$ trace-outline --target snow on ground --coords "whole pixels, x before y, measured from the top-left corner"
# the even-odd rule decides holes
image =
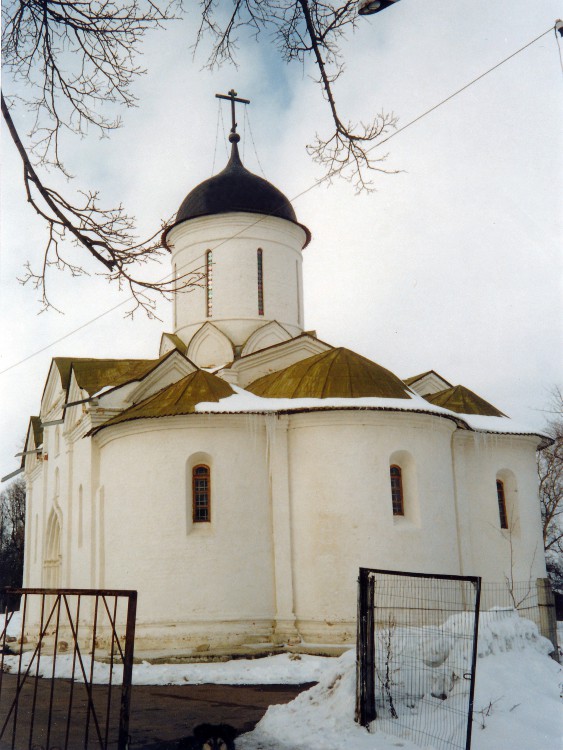
[[[414,744],[407,724],[402,736],[381,732],[381,722],[374,722],[371,733],[355,724],[355,651],[351,650],[337,659],[287,654],[257,659],[238,659],[223,663],[209,663],[164,665],[144,663],[135,665],[133,679],[135,684],[294,684],[317,681],[317,685],[301,694],[290,704],[271,706],[254,731],[237,739],[237,750],[353,750],[435,749],[441,747],[436,743]],[[472,746],[474,750],[563,750],[563,713],[561,709],[561,692],[563,688],[563,669],[547,655],[551,644],[539,635],[536,625],[509,611],[481,613]],[[410,666],[406,664],[403,677],[410,690],[409,699],[417,704],[410,713],[429,725],[439,714],[443,701],[423,695],[429,685],[412,679]],[[437,645],[446,657],[439,668],[443,671],[457,662],[456,642],[451,636],[464,633],[471,624],[468,619],[458,615],[451,619]],[[447,700],[463,702],[467,683],[454,679]],[[71,676],[71,656],[61,653],[56,660],[58,676]],[[413,638],[408,651],[410,659],[417,637],[421,654],[428,645],[428,633],[413,629]],[[95,682],[108,682],[109,665],[96,663],[93,674]],[[41,657],[42,673],[51,675],[52,663],[51,657]],[[16,637],[20,627],[16,613],[7,632]],[[5,665],[17,668],[17,656],[4,656]],[[388,718],[383,726],[396,732],[399,724]],[[118,683],[120,676],[118,672],[112,679]],[[31,655],[24,654],[24,665]],[[4,624],[0,617],[0,633]],[[88,659],[84,668],[90,670]]]
[[[535,623],[519,618],[516,614],[491,612],[482,614],[480,623],[472,750],[556,750],[563,747],[563,714],[561,710],[561,690],[563,686],[563,669],[548,656],[551,644],[539,635]],[[253,732],[237,739],[237,747],[241,750],[303,750],[313,747],[325,750],[391,750],[399,746],[409,750],[415,747],[433,748],[446,747],[431,739],[420,745],[412,744],[407,713],[406,728],[403,732],[395,725],[397,734],[386,734],[378,729],[378,720],[371,725],[372,733],[359,727],[353,721],[355,698],[355,659],[352,651],[340,657],[315,687],[301,694],[290,704],[270,707]],[[409,711],[427,729],[439,716],[441,701],[419,697],[418,705]],[[451,632],[462,632],[469,623],[457,615],[450,623]],[[448,699],[458,699],[463,680],[456,680]],[[387,719],[383,726],[394,728],[393,719]],[[397,706],[401,719],[406,708]],[[410,666],[406,664],[407,682]]]
[[[248,659],[236,659],[224,662],[169,664],[152,664],[146,661],[133,666],[133,684],[146,685],[173,685],[226,684],[233,685],[288,684],[300,684],[318,682],[334,661],[330,658],[286,653],[264,658]],[[56,654],[55,672],[56,678],[69,679],[73,676],[73,654]],[[110,680],[110,666],[106,663],[94,661],[93,682],[97,684],[108,684]],[[53,674],[53,657],[42,654],[38,668],[40,676],[49,677]],[[20,612],[15,612],[9,624],[6,635],[17,637],[21,630]],[[20,656],[4,655],[5,670],[17,671]],[[122,666],[116,663],[111,674],[111,683],[120,685],[122,678]],[[26,670],[32,660],[33,651],[26,651],[22,656],[20,669]],[[89,678],[92,660],[85,652],[82,656],[83,670]],[[77,659],[74,668],[74,676],[77,681],[82,679],[81,665]],[[4,616],[0,614],[0,634],[4,626]],[[34,660],[32,669],[35,674],[36,664]]]
[[[289,654],[282,654],[270,657],[253,659],[238,659],[220,663],[154,664],[144,662],[133,666],[133,685],[186,685],[215,684],[238,685],[293,684],[318,682],[333,660],[327,657],[317,657],[305,655],[293,657]],[[55,674],[57,678],[70,679],[73,673],[73,656],[69,654],[58,654],[56,659]],[[108,684],[110,680],[110,664],[94,661],[93,682],[97,684]],[[40,660],[39,675],[45,677],[51,677],[53,670],[53,657],[42,655]],[[5,667],[12,671],[17,671],[19,656],[4,656]],[[120,684],[122,679],[122,667],[118,663],[113,669],[111,676],[111,684]],[[91,658],[85,653],[82,660],[85,673],[89,678],[91,666]],[[32,652],[25,652],[22,658],[22,669],[26,670],[31,661]],[[74,676],[77,681],[82,679],[80,664],[77,659],[74,669]],[[35,661],[32,672],[35,673]]]
[[[8,617],[8,624],[7,628],[6,635],[10,637],[16,637],[20,634],[21,630],[21,612],[17,611],[16,612],[10,613]],[[6,616],[0,613],[0,634],[3,634]]]
[[[300,684],[319,681],[333,660],[328,657],[318,657],[307,655],[280,654],[275,656],[253,659],[238,659],[222,663],[208,663],[165,665],[153,665],[146,662],[134,666],[133,675],[133,682],[137,684],[203,684],[207,683],[239,685],[272,684]]]

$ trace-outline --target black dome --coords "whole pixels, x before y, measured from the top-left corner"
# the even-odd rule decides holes
[[[224,170],[201,183],[190,192],[181,204],[176,217],[176,223],[202,216],[232,212],[247,212],[271,215],[297,223],[296,215],[289,201],[284,194],[266,180],[248,171],[243,165],[240,159],[236,142],[233,142],[230,160]]]

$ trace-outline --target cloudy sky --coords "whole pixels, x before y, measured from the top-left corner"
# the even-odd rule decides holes
[[[313,241],[303,254],[306,327],[331,344],[350,347],[404,377],[433,368],[454,384],[463,383],[514,418],[539,428],[545,421],[550,388],[562,381],[563,67],[554,31],[388,142],[381,150],[389,153],[388,165],[401,173],[376,177],[376,192],[358,197],[345,180],[318,187],[293,201],[298,219],[312,230]],[[257,156],[247,126],[243,159],[250,170],[263,173],[292,200],[323,176],[304,151],[316,132],[329,133],[329,112],[309,69],[280,62],[273,44],[241,43],[237,69],[228,65],[213,73],[203,70],[206,49],[192,57],[197,11],[193,2],[188,17],[145,39],[143,63],[148,72],[135,86],[139,107],[122,112],[124,127],[109,139],[67,139],[65,164],[77,178],[65,188],[97,187],[106,206],[121,202],[137,217],[141,232],[149,233],[176,211],[188,190],[224,166],[228,154],[223,131],[217,141],[218,103],[214,94],[234,88],[251,102],[248,110]],[[14,470],[29,416],[38,413],[44,383],[52,356],[156,357],[161,332],[171,330],[171,305],[159,304],[161,320],[125,319],[126,296],[94,274],[77,280],[53,271],[49,279],[50,297],[64,313],[39,313],[36,291],[17,282],[26,261],[39,265],[46,229],[25,202],[17,155],[4,131],[2,145],[2,195],[0,400],[1,417],[0,474]],[[424,0],[402,0],[393,8],[359,23],[358,30],[342,44],[347,70],[334,89],[343,118],[364,121],[382,110],[395,112],[403,126],[553,26],[562,8],[556,0]],[[159,276],[169,271],[165,260]]]

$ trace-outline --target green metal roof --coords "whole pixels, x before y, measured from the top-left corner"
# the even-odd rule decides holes
[[[32,429],[34,438],[35,448],[42,444],[43,440],[43,427],[40,416],[30,416],[30,425]]]
[[[73,360],[72,367],[79,387],[91,395],[108,386],[120,386],[130,381],[139,379],[149,371],[155,365],[158,360],[138,360],[92,359],[90,360]]]
[[[503,417],[507,416],[492,405],[467,388],[461,385],[446,389],[437,393],[425,395],[424,398],[432,404],[443,407],[460,414],[468,414]]]
[[[418,381],[431,374],[433,374],[441,380],[449,385],[448,381],[440,375],[434,370],[430,370],[423,373],[407,378],[403,381],[406,385],[410,386]]]
[[[67,391],[70,381],[70,374],[73,369],[79,387],[87,391],[90,396],[106,386],[117,386],[139,378],[148,372],[159,360],[149,359],[140,360],[132,359],[101,359],[87,358],[55,357],[53,360],[60,374],[62,387]]]
[[[202,370],[196,370],[178,381],[168,386],[109,420],[94,430],[92,434],[106,427],[133,420],[141,419],[183,415],[194,413],[196,405],[202,402],[217,402],[221,399],[233,395],[234,392],[230,385],[218,377]]]
[[[78,363],[79,359],[68,357],[54,357],[53,362],[57,367],[61,379],[61,383],[64,390],[67,390],[69,385],[71,368],[74,361]]]
[[[335,348],[300,361],[282,370],[262,377],[245,388],[256,395],[268,398],[346,398],[377,397],[409,399],[404,383],[390,371],[362,356],[345,348]]]

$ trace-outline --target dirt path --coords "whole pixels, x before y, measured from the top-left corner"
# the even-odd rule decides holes
[[[311,685],[290,685],[229,686],[221,685],[167,686],[135,686],[132,690],[130,728],[131,750],[172,750],[178,740],[190,735],[194,727],[201,723],[229,724],[242,733],[252,730],[271,704],[286,703]],[[68,733],[68,749],[84,748],[84,740],[88,699],[83,685],[74,685],[71,705],[70,702],[70,682],[56,679],[51,701],[51,681],[38,679],[36,688],[34,679],[25,685],[18,702],[15,742],[12,746],[14,710],[0,741],[0,750],[28,748],[32,715],[33,719],[33,746],[46,748],[47,734],[45,727],[50,711],[52,719],[48,747],[65,748]],[[94,685],[92,697],[96,710],[100,734],[104,738],[108,709],[108,686]],[[0,731],[5,720],[17,688],[15,676],[4,674],[0,699]],[[114,688],[110,702],[107,749],[116,747],[119,707],[119,691]],[[100,748],[95,723],[90,717],[88,733],[90,749]],[[71,721],[67,722],[70,704],[72,709]]]
[[[198,686],[172,686],[164,687],[134,686],[130,730],[133,748],[141,748],[157,740],[174,740],[190,735],[193,728],[200,723],[228,724],[234,727],[241,733],[251,731],[265,713],[269,705],[289,702],[310,685],[294,686],[283,685],[245,686],[202,685]]]

